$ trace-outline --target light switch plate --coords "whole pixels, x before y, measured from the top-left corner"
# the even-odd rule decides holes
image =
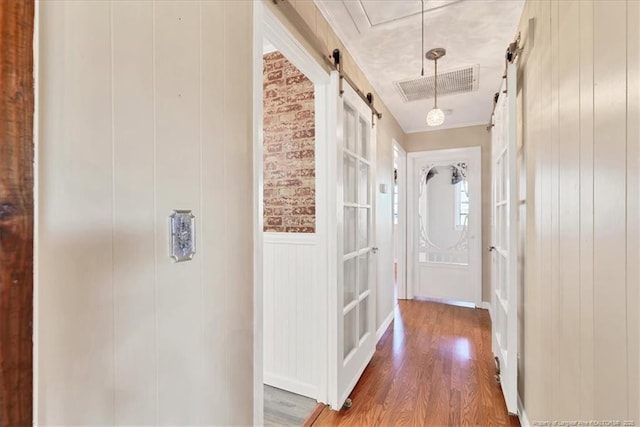
[[[386,184],[383,183],[379,185],[379,189],[380,193],[385,194],[387,193],[387,184]]]
[[[174,210],[170,217],[170,256],[177,262],[187,261],[192,259],[196,251],[195,242],[195,217],[190,210]]]

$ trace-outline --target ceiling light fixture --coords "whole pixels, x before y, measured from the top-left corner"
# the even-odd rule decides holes
[[[446,55],[446,50],[443,48],[435,48],[428,51],[425,56],[428,59],[434,61],[434,106],[428,113],[426,118],[426,122],[428,126],[438,126],[443,124],[445,119],[444,112],[438,108],[437,103],[437,61],[441,58]]]

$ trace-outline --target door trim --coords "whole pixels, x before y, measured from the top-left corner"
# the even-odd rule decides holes
[[[408,266],[407,259],[408,248],[407,243],[407,180],[407,153],[399,143],[394,139],[392,139],[393,148],[398,151],[399,155],[398,168],[398,228],[397,232],[399,238],[398,245],[400,252],[398,259],[398,284],[397,282],[398,292],[397,299],[407,299],[408,292],[407,287],[408,280],[407,279]],[[395,225],[392,229],[394,234],[393,237],[395,245]],[[394,306],[398,303],[394,300]]]
[[[253,403],[254,425],[262,425],[264,408],[263,299],[263,135],[263,41],[266,37],[291,62],[315,84],[315,151],[316,173],[316,233],[318,268],[319,274],[318,281],[320,294],[318,316],[316,320],[318,325],[316,370],[319,378],[317,401],[328,402],[328,353],[320,350],[328,348],[328,308],[329,292],[328,288],[330,260],[329,232],[334,211],[330,211],[331,189],[329,185],[330,170],[329,147],[335,145],[335,138],[329,130],[335,129],[335,107],[337,95],[336,86],[328,71],[323,68],[288,29],[277,9],[268,3],[254,2],[253,22],[254,63],[253,102],[254,176],[254,258],[253,262],[254,276],[254,325],[253,374],[254,390]]]
[[[449,158],[453,156],[462,156],[474,159],[478,166],[482,168],[481,159],[481,148],[479,145],[470,147],[435,150],[431,150],[416,152],[410,152],[407,156],[407,259],[407,299],[413,299],[415,296],[416,282],[418,280],[415,245],[415,241],[412,224],[417,220],[415,213],[409,208],[411,205],[409,199],[413,197],[416,191],[414,180],[410,178],[415,175],[415,169],[414,164],[417,159],[428,157],[434,160]],[[474,303],[478,306],[482,304],[482,212],[480,212],[478,227],[477,231],[478,235],[473,246],[477,254],[477,260],[478,264],[475,275],[477,285],[473,292],[476,301],[467,301]],[[482,172],[480,172],[478,186],[481,198],[479,205],[481,210],[482,202]]]
[[[34,409],[34,351],[33,344],[34,288],[34,250],[34,114],[35,110],[34,69],[34,51],[35,5],[33,0],[15,2],[0,1],[0,47],[3,53],[3,66],[0,72],[0,85],[3,89],[0,123],[0,228],[4,248],[0,255],[2,267],[0,271],[0,302],[7,310],[0,310],[0,416],[0,425],[32,425]]]

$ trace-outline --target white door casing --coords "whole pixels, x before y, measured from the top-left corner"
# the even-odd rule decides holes
[[[346,83],[343,95],[338,98],[336,161],[336,223],[337,227],[336,258],[337,285],[331,299],[333,318],[330,337],[338,339],[330,351],[331,363],[330,376],[335,375],[335,381],[331,381],[329,403],[334,410],[339,410],[355,386],[375,351],[376,272],[375,237],[375,195],[374,190],[375,174],[376,144],[370,109]],[[338,78],[335,72],[333,78]]]
[[[518,299],[517,290],[517,189],[516,164],[517,160],[516,95],[516,65],[508,65],[507,78],[503,83],[493,117],[492,142],[492,245],[490,249],[492,253],[492,293],[491,297],[492,343],[493,352],[499,361],[501,386],[508,411],[517,414],[517,351],[518,347],[517,326]]]
[[[408,188],[409,200],[407,204],[408,232],[407,244],[409,249],[408,259],[409,291],[408,298],[423,297],[449,301],[458,301],[480,305],[482,296],[481,263],[481,168],[480,147],[470,147],[409,153]]]

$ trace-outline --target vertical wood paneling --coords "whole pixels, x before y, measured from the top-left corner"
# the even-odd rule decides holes
[[[521,116],[527,161],[527,229],[524,326],[524,405],[531,421],[556,420],[638,420],[638,276],[638,216],[639,192],[638,66],[640,5],[632,1],[527,1],[520,28],[526,35],[520,66],[523,102]]]
[[[155,4],[155,38],[156,155],[156,253],[158,280],[157,284],[158,360],[158,421],[167,424],[194,424],[198,422],[198,402],[190,392],[199,384],[199,364],[193,361],[191,355],[199,354],[200,348],[201,296],[199,266],[201,260],[198,256],[189,262],[175,264],[167,255],[168,240],[167,236],[168,218],[173,209],[191,209],[196,217],[196,228],[201,219],[199,208],[199,184],[200,174],[198,162],[200,137],[199,132],[200,81],[199,66],[199,4],[190,2],[162,1]]]
[[[224,183],[229,186],[244,191],[229,191],[224,205],[226,225],[229,231],[225,243],[229,279],[240,283],[253,284],[253,214],[255,210],[253,205],[252,110],[248,106],[253,104],[252,91],[253,61],[252,43],[236,43],[236,40],[252,40],[252,1],[240,1],[228,1],[224,3],[225,34],[223,39],[229,44],[224,53],[224,83],[231,90],[225,95],[224,106],[226,125],[224,156],[226,163],[234,166],[225,168]],[[230,411],[229,424],[246,425],[252,423],[253,393],[246,392],[253,389],[253,286],[228,286],[225,303],[229,307],[236,307],[241,300],[243,309],[228,310],[227,317],[229,327],[226,342],[234,344],[228,347],[228,368],[234,374],[228,388],[229,402],[244,410]],[[241,257],[243,262],[236,262]],[[245,214],[239,215],[241,209]]]
[[[145,1],[113,3],[112,35],[113,78],[114,222],[113,266],[115,293],[114,325],[115,329],[115,423],[123,425],[147,425],[156,423],[155,306],[154,237],[154,185],[153,108],[153,81],[149,77],[153,72],[152,40],[153,36],[153,4]]]
[[[578,419],[580,414],[580,399],[576,399],[580,392],[580,364],[576,363],[580,355],[580,336],[574,332],[580,329],[580,221],[580,174],[579,163],[575,160],[580,158],[580,96],[579,61],[579,14],[580,0],[558,2],[558,84],[558,139],[556,144],[558,148],[558,185],[558,273],[557,306],[559,308],[556,328],[558,361],[557,366],[557,379],[559,383],[556,403],[559,408],[558,419]]]
[[[580,215],[579,219],[580,227],[580,330],[580,409],[581,417],[585,419],[595,419],[594,387],[594,319],[593,315],[594,297],[594,280],[593,276],[594,254],[593,218],[594,206],[593,192],[594,180],[593,170],[594,162],[594,81],[593,70],[594,53],[593,2],[589,1],[585,2],[580,1],[579,21],[580,40],[579,46],[580,86],[580,153],[579,157],[580,179]]]
[[[226,353],[218,351],[220,345],[226,341],[226,335],[230,325],[227,315],[230,308],[225,302],[228,289],[235,282],[226,267],[230,260],[225,245],[219,244],[233,235],[225,223],[226,214],[219,201],[226,200],[231,187],[225,184],[225,169],[229,166],[223,154],[226,139],[224,98],[233,94],[224,83],[225,56],[219,54],[224,45],[226,24],[220,5],[215,2],[203,2],[201,8],[201,38],[200,42],[201,68],[201,106],[200,123],[201,135],[200,150],[201,192],[200,197],[202,221],[198,223],[201,238],[198,244],[198,256],[202,258],[201,268],[204,353],[203,374],[202,424],[213,424],[228,425],[229,400],[227,391],[232,380]]]
[[[288,234],[279,234],[274,237],[272,233],[265,233],[263,265],[264,289],[264,359],[265,383],[277,387],[317,399],[318,384],[316,356],[319,351],[317,337],[319,332],[317,295],[319,283],[317,279],[318,246],[313,235],[303,235],[297,238]]]
[[[67,2],[44,6],[56,9],[55,14],[61,21],[48,23],[55,30],[71,22],[54,42],[42,34],[40,48],[47,58],[41,63],[43,71],[48,66],[55,67],[56,84],[41,92],[42,132],[47,136],[41,138],[39,195],[40,211],[39,236],[39,278],[47,284],[39,286],[40,384],[48,396],[39,398],[42,411],[40,422],[51,424],[110,424],[114,423],[113,354],[112,196],[111,67],[110,24],[110,5],[106,3]],[[48,49],[58,43],[65,47],[59,51]],[[65,61],[49,56],[57,53],[65,57]]]
[[[252,2],[147,1],[125,2],[68,2],[40,2],[40,159],[39,166],[41,193],[39,202],[38,289],[40,293],[38,421],[44,425],[151,425],[251,425],[252,417],[253,316],[252,303],[252,227],[251,30]],[[168,255],[168,217],[173,209],[191,209],[196,216],[197,254],[191,262],[173,263]]]
[[[551,224],[552,219],[551,206],[552,190],[551,173],[551,157],[552,149],[551,145],[552,131],[551,105],[550,105],[552,89],[550,76],[551,72],[552,55],[539,52],[539,56],[535,59],[539,62],[540,92],[541,97],[546,100],[545,105],[540,111],[540,119],[541,127],[539,136],[540,154],[540,192],[538,196],[540,205],[540,258],[541,280],[548,288],[539,294],[542,306],[541,315],[542,329],[541,345],[543,346],[542,357],[547,361],[549,368],[553,371],[552,327],[553,323],[552,301],[554,289],[551,262],[552,247]],[[541,49],[547,48],[551,52],[551,1],[540,1],[539,27],[536,36]],[[552,398],[553,392],[552,375],[544,375],[541,377],[543,390],[547,390],[542,400],[542,407],[543,413],[552,415]]]
[[[594,51],[598,53],[594,59],[594,284],[594,322],[595,414],[596,418],[607,419],[626,414],[626,399],[622,399],[613,392],[618,388],[624,391],[627,387],[626,316],[626,258],[625,254],[626,194],[626,75],[626,1],[596,1],[594,12]]]
[[[560,296],[561,291],[559,281],[560,270],[559,265],[559,196],[558,164],[559,156],[559,89],[559,2],[554,1],[550,3],[549,33],[551,49],[550,54],[550,73],[548,77],[550,93],[550,107],[549,111],[550,133],[548,159],[549,174],[548,178],[549,192],[549,199],[548,212],[550,221],[547,238],[547,243],[550,250],[547,254],[550,270],[550,282],[551,288],[549,294],[551,315],[547,320],[549,327],[549,339],[551,378],[558,378],[560,374],[561,357],[560,349],[561,345],[560,340],[561,328],[554,327],[560,320],[561,305]],[[553,419],[565,419],[562,413],[561,402],[562,397],[559,393],[559,387],[551,387],[549,395],[549,411]]]
[[[627,254],[626,258],[627,266],[627,316],[628,412],[627,419],[633,420],[640,424],[640,317],[637,312],[640,308],[640,263],[636,261],[640,259],[640,2],[631,1],[627,3],[627,162],[627,237]]]

